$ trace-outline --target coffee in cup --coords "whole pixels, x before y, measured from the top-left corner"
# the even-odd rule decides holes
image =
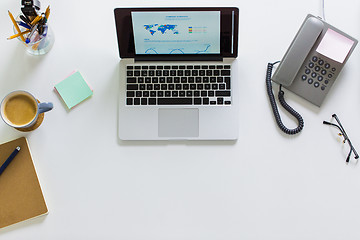
[[[10,126],[20,129],[24,128],[28,128],[34,125],[38,118],[39,114],[50,110],[54,107],[52,103],[38,103],[38,101],[33,95],[28,92],[19,90],[20,91],[15,91],[8,94],[3,100],[1,104],[1,116],[4,121]]]

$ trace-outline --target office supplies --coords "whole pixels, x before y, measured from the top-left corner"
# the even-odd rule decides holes
[[[238,36],[239,14],[239,8],[225,7],[188,8],[118,8],[114,10],[120,57],[120,79],[118,133],[119,139],[130,140],[170,140],[189,139],[193,140],[238,139],[238,81],[236,73],[232,68],[238,53]]]
[[[6,168],[11,162],[15,157],[20,150],[20,147],[19,146],[15,148],[15,149],[10,155],[7,159],[0,167],[0,176]]]
[[[25,41],[28,45],[30,42],[30,40],[35,32],[38,28],[38,24],[34,25],[36,26],[33,26],[29,34],[28,34],[26,39]]]
[[[39,0],[22,0],[21,3],[23,6],[21,9],[21,10],[26,17],[30,19],[34,19],[37,15],[38,17],[37,11],[39,11],[41,6],[41,4]]]
[[[36,173],[32,159],[28,143],[26,138],[22,137],[9,142],[4,143],[0,145],[0,164],[3,164],[6,159],[14,149],[18,146],[21,148],[16,157],[3,173],[0,177],[0,228],[2,228],[26,220],[46,214],[48,211]]]
[[[31,22],[26,16],[22,15],[19,16],[21,20],[28,24],[31,24]]]
[[[309,14],[305,19],[294,39],[277,68],[273,76],[271,76],[272,70],[274,64],[269,64],[266,79],[267,90],[275,118],[280,129],[287,134],[295,134],[300,132],[303,127],[303,121],[301,115],[289,106],[284,99],[284,91],[282,91],[282,86],[292,92],[305,99],[315,105],[320,107],[329,91],[354,49],[358,42],[357,40],[329,24],[319,18]],[[294,129],[289,129],[284,126],[279,115],[274,97],[272,93],[272,87],[271,80],[280,85],[279,96],[280,103],[298,120],[298,127]]]
[[[25,34],[30,33],[30,30],[26,30],[26,31],[13,35],[8,38],[9,40],[12,39],[13,39]]]
[[[50,6],[48,6],[45,12],[45,14],[46,22],[49,18],[50,12]]]
[[[333,126],[339,129],[340,131],[339,136],[341,136],[344,138],[343,143],[347,142],[349,145],[350,149],[346,159],[346,163],[349,163],[350,159],[351,153],[354,152],[354,158],[357,159],[359,158],[359,156],[352,144],[348,136],[339,119],[337,115],[335,114],[333,114],[332,117],[336,120],[337,124],[332,123],[327,121],[323,121],[323,124]]]
[[[40,16],[39,14],[31,23],[32,26],[38,23],[42,18],[41,14]]]
[[[17,33],[21,33],[21,31],[12,14],[9,10],[8,13],[12,22],[13,22],[15,28],[17,32]],[[20,35],[21,40],[25,42],[25,40],[24,36]]]
[[[89,86],[82,76],[79,71],[76,71],[68,77],[59,83],[55,85],[54,89],[55,89],[58,94],[64,102],[68,108],[69,109],[71,109],[77,105],[81,102],[93,95],[93,91]]]
[[[21,21],[17,21],[18,25],[25,28],[30,29],[31,29],[31,26],[26,23]]]

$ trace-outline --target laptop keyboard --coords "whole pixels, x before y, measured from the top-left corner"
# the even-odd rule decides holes
[[[231,86],[230,82],[231,76],[231,65],[140,65],[133,65],[128,65],[126,70],[127,78],[126,105],[231,105]]]

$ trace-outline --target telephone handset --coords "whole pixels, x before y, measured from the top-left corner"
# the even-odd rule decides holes
[[[287,105],[283,97],[284,93],[281,88],[282,86],[307,100],[317,106],[320,107],[330,89],[358,42],[357,40],[348,35],[317,17],[308,14],[303,23],[276,70],[272,77],[272,69],[274,64],[269,64],[266,78],[267,84],[267,89],[276,120],[281,130],[288,134],[295,134],[301,131],[303,127],[303,121],[301,116],[297,112]],[[272,92],[271,80],[280,84],[279,98],[281,105],[293,115],[298,120],[299,126],[294,129],[288,129],[282,124]]]

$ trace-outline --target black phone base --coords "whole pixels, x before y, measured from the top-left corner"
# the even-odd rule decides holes
[[[272,108],[275,119],[278,126],[283,132],[287,134],[292,135],[299,133],[303,128],[304,126],[304,122],[302,117],[300,114],[287,104],[284,98],[284,91],[282,91],[282,85],[280,85],[278,96],[279,101],[283,108],[296,118],[298,122],[298,127],[294,128],[295,129],[290,129],[285,126],[282,121],[279,113],[274,95],[272,89],[271,77],[273,68],[273,66],[280,62],[276,62],[274,63],[268,63],[266,77],[266,85],[270,103]]]

